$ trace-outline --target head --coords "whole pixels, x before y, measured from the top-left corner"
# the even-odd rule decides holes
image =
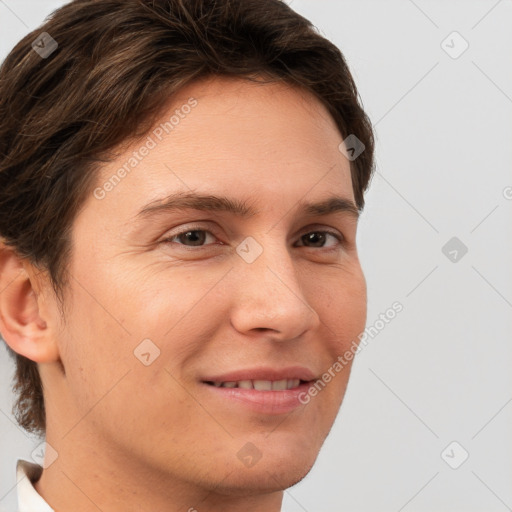
[[[356,247],[357,219],[373,169],[373,133],[342,53],[281,0],[206,1],[192,0],[76,0],[58,10],[38,29],[19,42],[0,68],[0,330],[16,365],[14,415],[22,428],[44,437],[64,453],[79,438],[105,449],[118,464],[128,461],[142,471],[158,471],[209,487],[263,491],[287,488],[308,473],[341,405],[350,372],[350,364],[307,403],[285,409],[227,398],[211,383],[228,373],[263,367],[277,369],[300,366],[312,372],[305,380],[321,377],[363,332],[366,320],[366,286]],[[48,33],[59,46],[44,58],[30,46],[42,31]],[[338,147],[351,134],[365,145],[357,159],[348,159]],[[255,464],[244,464],[247,452]]]

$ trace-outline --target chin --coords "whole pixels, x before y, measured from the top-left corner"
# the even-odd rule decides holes
[[[290,461],[284,462],[280,465],[259,463],[252,468],[237,468],[226,476],[221,482],[212,482],[212,491],[225,495],[238,496],[246,496],[266,494],[282,491],[289,488],[298,483],[306,477],[311,470],[314,464],[314,460],[307,463],[307,464]]]
[[[226,495],[250,495],[271,493],[285,490],[303,480],[311,470],[320,451],[310,449],[305,451],[303,446],[290,447],[285,445],[279,450],[272,451],[271,443],[268,449],[254,465],[248,467],[238,460],[234,466],[232,462],[226,463],[224,475],[218,471],[212,476],[216,481],[214,487],[216,491]]]

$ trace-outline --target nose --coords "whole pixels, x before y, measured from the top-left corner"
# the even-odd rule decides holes
[[[319,315],[308,302],[308,297],[304,294],[305,284],[301,278],[297,264],[285,246],[267,244],[259,256],[251,264],[242,258],[237,259],[232,277],[236,291],[231,310],[231,323],[236,330],[246,335],[251,333],[264,331],[266,335],[277,341],[283,341],[297,339],[306,331],[315,329],[320,323]]]

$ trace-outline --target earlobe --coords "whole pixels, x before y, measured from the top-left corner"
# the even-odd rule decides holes
[[[51,326],[52,324],[45,311],[43,298],[38,289],[39,283],[36,277],[36,272],[31,272],[27,263],[22,260],[13,249],[0,244],[0,331],[5,342],[17,353],[36,362],[51,362],[59,360],[59,354],[56,340]]]

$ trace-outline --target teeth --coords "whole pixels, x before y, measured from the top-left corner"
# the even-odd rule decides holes
[[[257,380],[247,380],[223,382],[212,382],[215,387],[235,388],[250,389],[254,389],[260,391],[269,391],[273,390],[280,391],[288,389],[292,389],[298,387],[300,383],[300,379],[284,379],[279,381]]]
[[[255,389],[259,391],[271,391],[272,389],[272,381],[256,380],[253,381],[254,389]]]
[[[287,388],[289,389],[298,387],[300,383],[300,379],[292,379],[287,381]]]
[[[283,390],[287,389],[287,381],[285,378],[284,380],[274,381],[272,383],[272,390]]]

